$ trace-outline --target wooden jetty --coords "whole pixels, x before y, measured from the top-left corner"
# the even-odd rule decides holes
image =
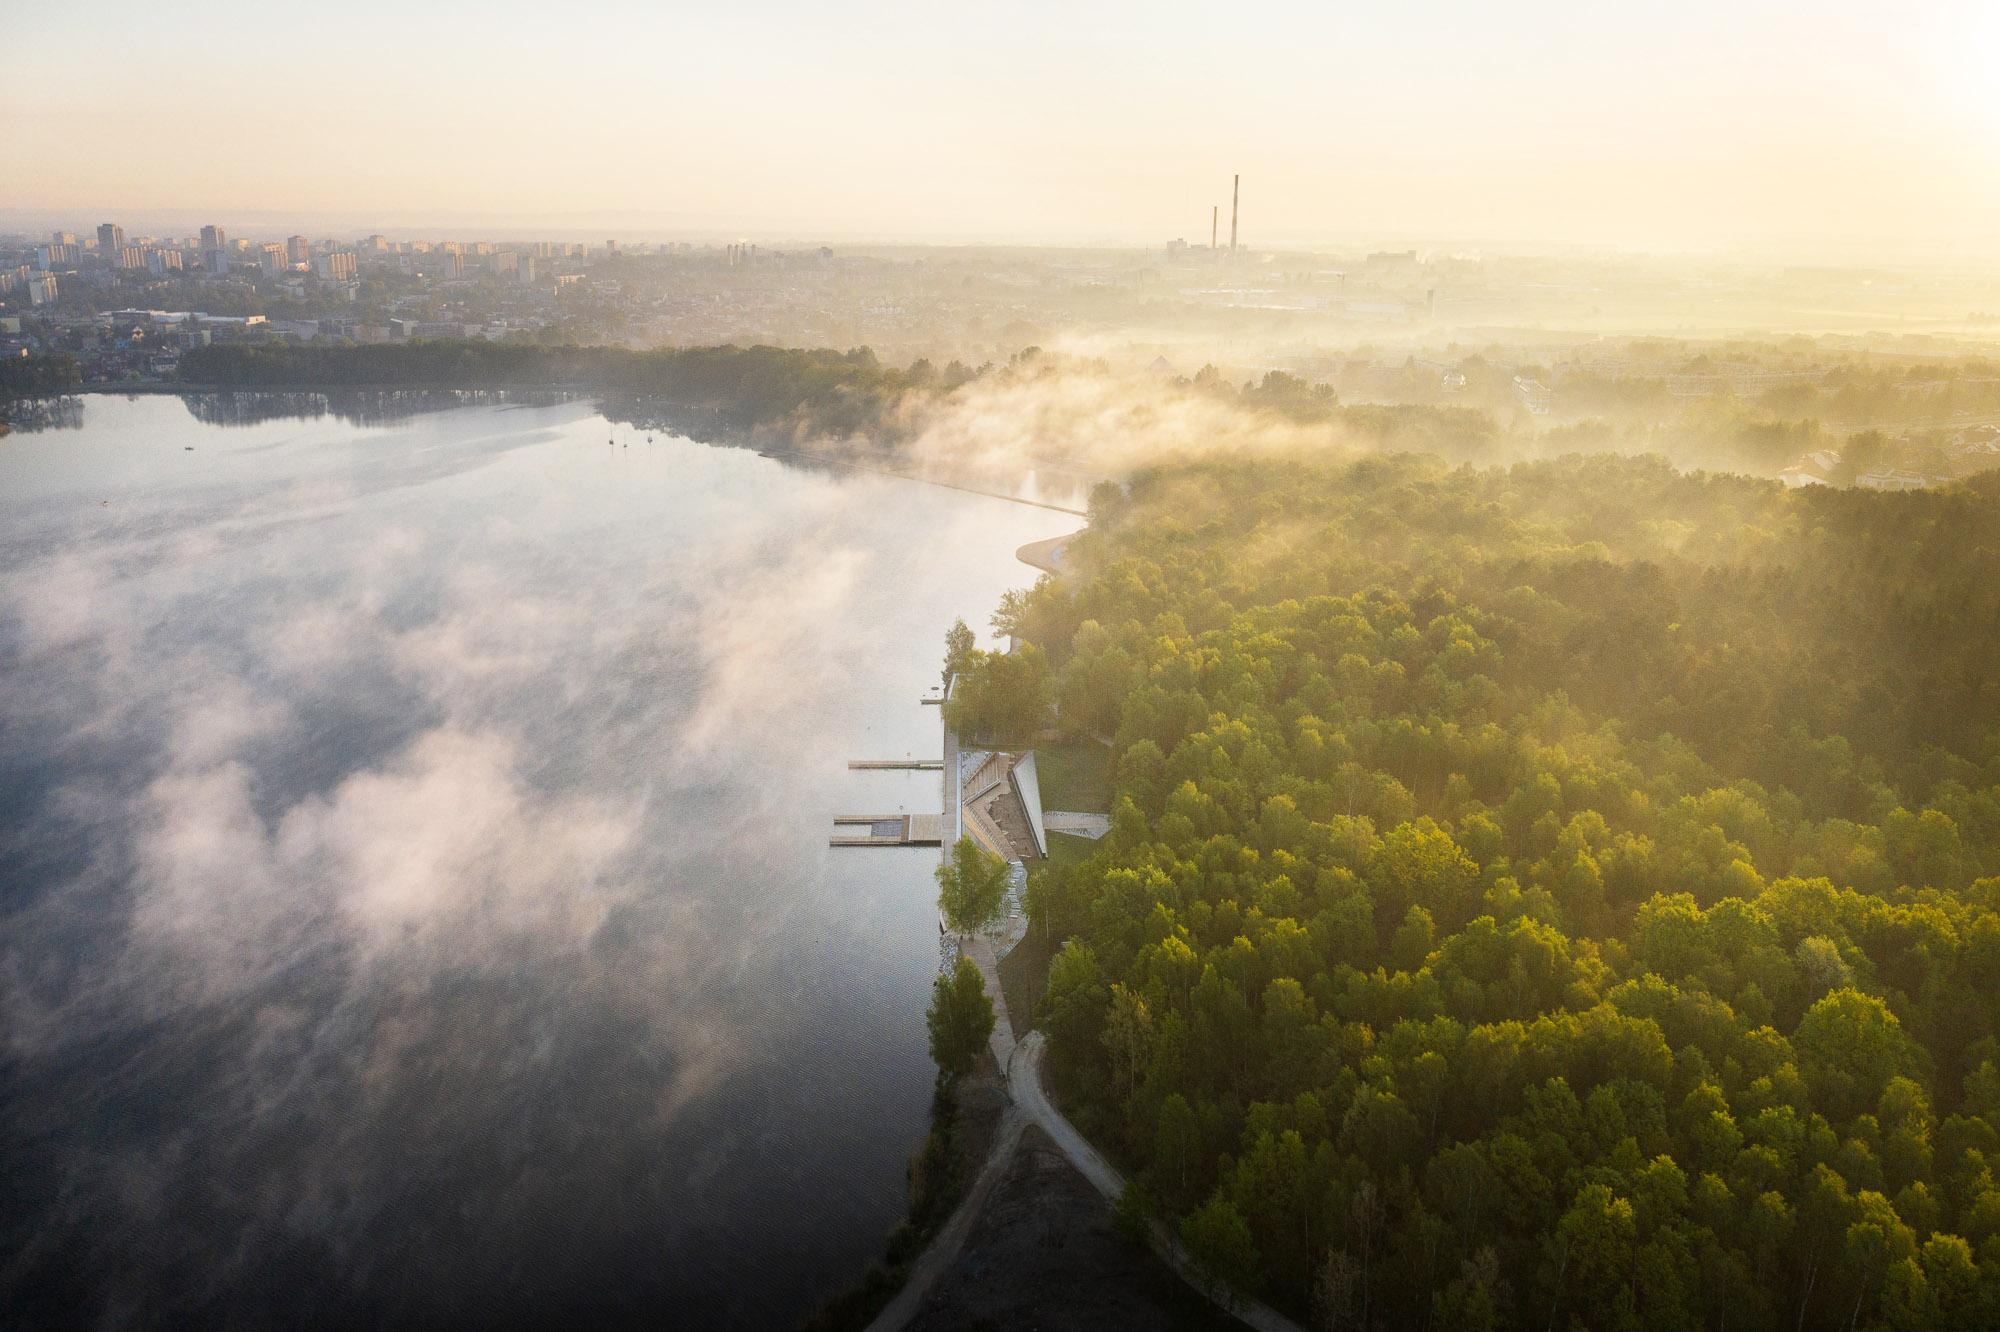
[[[896,770],[941,771],[943,766],[942,759],[934,760],[850,760],[847,765],[850,770]]]
[[[837,815],[834,820],[834,826],[868,830],[843,836],[838,834],[830,838],[829,845],[836,847],[865,846],[940,846],[942,842],[942,817],[936,814],[895,814],[891,815]]]

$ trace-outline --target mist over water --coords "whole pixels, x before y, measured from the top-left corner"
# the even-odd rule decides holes
[[[371,427],[323,418],[203,425],[177,398],[90,399],[82,427],[0,440],[0,1181],[0,1321],[126,1325],[549,1324],[785,1325],[874,1256],[903,1207],[903,1161],[922,1135],[930,1078],[922,1016],[938,950],[927,853],[826,848],[832,814],[936,807],[935,774],[847,773],[845,759],[936,753],[937,717],[915,701],[935,681],[943,628],[1033,578],[1012,550],[1077,526],[1062,515],[884,477],[798,469],[748,452],[612,427],[585,405],[467,408]]]

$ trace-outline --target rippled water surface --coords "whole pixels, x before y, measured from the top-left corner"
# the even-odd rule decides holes
[[[482,1325],[608,1324],[786,1326],[873,1257],[903,1207],[903,1162],[922,1134],[930,1077],[921,1018],[938,951],[927,852],[828,849],[831,815],[936,808],[935,774],[848,773],[846,759],[936,753],[936,712],[920,706],[954,614],[976,621],[1031,575],[1012,550],[1077,526],[1063,515],[880,476],[824,472],[609,424],[585,405],[473,407],[364,427],[323,418],[203,425],[177,398],[89,399],[81,428],[0,438],[0,1186],[0,1322]]]

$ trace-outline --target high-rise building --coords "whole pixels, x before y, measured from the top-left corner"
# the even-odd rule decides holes
[[[310,262],[311,245],[309,239],[302,235],[295,235],[288,238],[285,244],[288,261],[293,264],[302,264]]]
[[[30,276],[27,282],[27,291],[31,305],[40,305],[53,302],[57,297],[58,286],[56,274],[52,273],[38,273]]]
[[[535,280],[535,258],[531,255],[522,255],[519,259],[517,271],[518,280],[523,285],[531,285]]]
[[[145,267],[145,256],[142,248],[135,245],[123,245],[116,252],[112,266],[123,269],[141,269]]]
[[[368,237],[362,244],[361,249],[371,253],[387,253],[391,248],[383,235],[375,234]]]
[[[321,257],[317,262],[317,274],[324,280],[332,282],[351,282],[356,279],[358,268],[357,256],[351,252],[335,252]]]
[[[260,253],[260,262],[263,273],[267,275],[275,275],[289,267],[286,246],[273,242],[264,244]]]
[[[183,254],[179,249],[148,248],[143,251],[145,267],[156,276],[163,276],[169,273],[182,271],[183,265]]]
[[[78,240],[75,233],[64,231],[57,231],[52,234],[54,244],[58,246],[75,246]]]
[[[223,229],[216,226],[211,225],[202,227],[200,235],[200,248],[205,251],[217,249],[224,245],[226,241],[226,235]]]
[[[115,264],[118,255],[125,247],[124,233],[122,227],[110,223],[100,224],[97,230],[99,254],[108,262]]]

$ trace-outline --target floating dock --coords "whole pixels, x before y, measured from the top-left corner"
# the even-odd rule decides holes
[[[943,766],[942,759],[937,760],[850,760],[847,765],[850,770],[896,770],[941,771]]]
[[[836,847],[859,846],[942,846],[942,818],[936,814],[896,814],[892,815],[842,815],[834,818],[835,827],[858,829],[855,833],[830,837],[829,845]]]

